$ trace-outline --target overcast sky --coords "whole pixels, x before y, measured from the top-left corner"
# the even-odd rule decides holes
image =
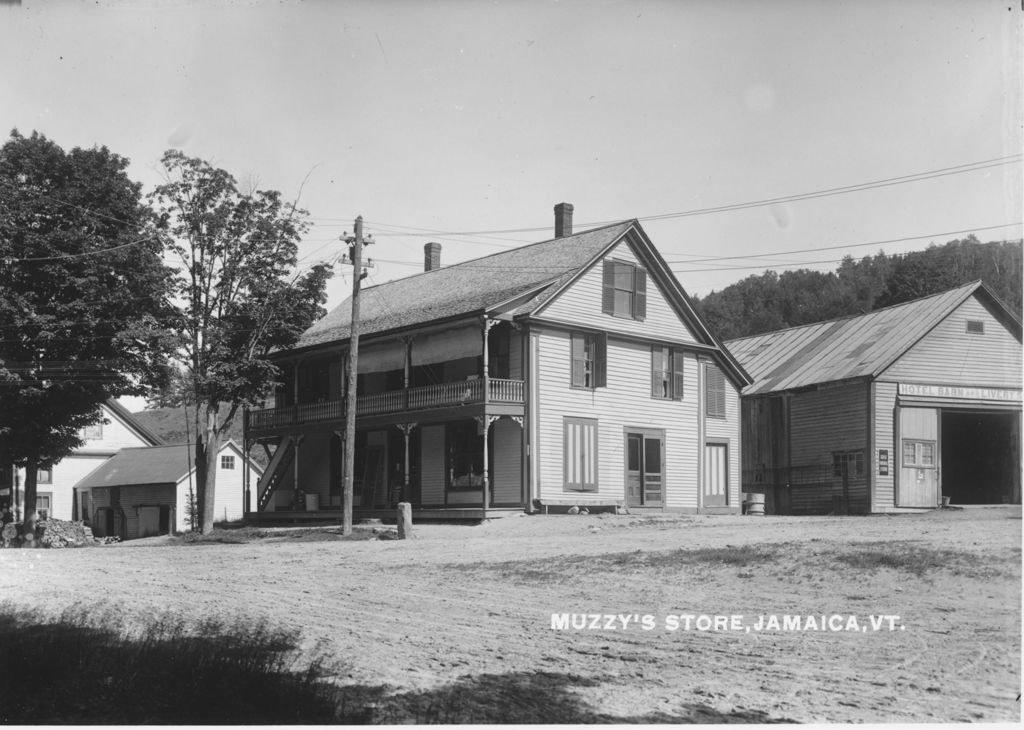
[[[63,147],[104,145],[132,160],[131,174],[149,189],[158,182],[159,157],[172,146],[226,168],[241,181],[300,197],[316,224],[300,248],[306,264],[343,250],[337,239],[360,213],[377,242],[366,252],[378,262],[371,284],[421,271],[425,241],[440,240],[445,264],[552,237],[554,203],[573,202],[577,232],[591,224],[637,217],[689,293],[702,295],[769,267],[831,269],[842,256],[915,250],[975,232],[982,241],[1021,237],[1021,10],[1016,0],[702,1],[519,1],[165,2],[6,2],[0,8],[0,128],[42,132]],[[955,173],[843,194],[694,215],[657,218],[941,171]],[[351,272],[341,271],[330,286],[332,306],[348,292]]]

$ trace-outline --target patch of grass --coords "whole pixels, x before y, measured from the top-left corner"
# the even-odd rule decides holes
[[[249,621],[226,622],[212,619],[192,625],[173,613],[156,617],[137,634],[126,630],[125,616],[110,608],[74,609],[53,620],[36,617],[27,611],[0,605],[0,646],[4,646],[5,679],[0,684],[0,722],[7,724],[140,724],[365,723],[367,712],[347,712],[335,686],[324,680],[330,669],[323,658],[300,664],[297,633]]]
[[[682,548],[668,551],[647,551],[639,550],[590,556],[571,556],[552,561],[510,561],[488,564],[477,564],[459,567],[498,573],[499,577],[538,583],[563,581],[570,576],[612,571],[617,572],[673,572],[687,566],[732,567],[742,568],[774,561],[781,550],[789,544],[780,543],[686,549]]]
[[[932,572],[944,570],[954,574],[982,578],[995,576],[1004,573],[994,559],[969,552],[942,548],[926,548],[906,541],[896,542],[879,541],[859,544],[838,550],[830,557],[854,570],[875,571],[881,569],[888,569],[911,574],[920,577]]]
[[[280,528],[269,528],[246,526],[227,529],[214,528],[208,536],[195,531],[186,533],[167,544],[183,544],[187,545],[206,544],[245,544],[264,541],[314,542],[327,541],[358,541],[375,539],[376,535],[369,529],[354,528],[351,534],[347,536],[341,535],[341,528],[316,528],[312,527]]]

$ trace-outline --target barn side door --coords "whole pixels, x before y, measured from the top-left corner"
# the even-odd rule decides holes
[[[899,441],[898,452],[900,460],[897,507],[935,507],[940,503],[939,410],[930,408],[899,408]]]

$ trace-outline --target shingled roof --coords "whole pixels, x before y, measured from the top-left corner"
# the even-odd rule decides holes
[[[516,314],[528,313],[542,304],[564,283],[620,239],[636,222],[626,221],[517,248],[362,289],[360,301],[360,335],[367,335],[480,313],[522,296],[528,300],[514,310]],[[351,303],[349,298],[329,313],[301,336],[294,348],[301,349],[347,339],[350,333]]]
[[[796,389],[817,384],[878,376],[931,330],[971,296],[978,294],[992,305],[1020,338],[1020,324],[991,291],[980,280],[971,283],[942,293],[860,315],[818,323],[728,341],[724,344],[755,381],[742,392],[744,396]]]
[[[79,489],[98,487],[142,485],[175,484],[188,474],[193,465],[191,454],[194,449],[194,444],[183,443],[170,445],[124,448],[91,472],[75,485]],[[228,447],[241,453],[230,439],[222,444],[221,449]]]

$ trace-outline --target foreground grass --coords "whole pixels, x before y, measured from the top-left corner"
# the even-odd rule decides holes
[[[40,620],[27,611],[0,607],[0,646],[4,647],[5,680],[0,683],[0,722],[7,724],[90,724],[357,723],[367,721],[365,712],[348,712],[335,686],[324,680],[327,670],[323,660],[298,664],[298,634],[247,622],[232,625],[214,620],[191,625],[170,614],[153,619],[140,633],[124,631],[124,617],[108,609],[80,609],[67,612],[55,620]]]

